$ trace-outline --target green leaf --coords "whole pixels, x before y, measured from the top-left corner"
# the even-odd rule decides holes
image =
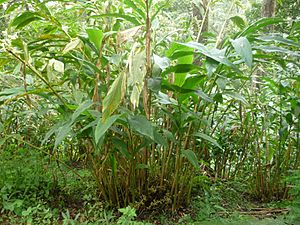
[[[121,18],[130,22],[137,26],[141,25],[143,24],[139,21],[133,16],[126,15],[119,13],[107,13],[109,14],[104,14],[91,16],[91,18],[108,17],[114,17],[119,19]]]
[[[176,54],[177,63],[176,67],[175,65],[176,70],[179,69],[178,71],[175,72],[175,75],[174,84],[180,87],[184,84],[188,72],[194,71],[193,70],[193,69],[190,71],[186,69],[195,67],[192,64],[194,59],[193,52],[193,48],[174,42],[166,53],[167,57],[174,57],[174,54]],[[190,42],[191,39],[186,40]],[[184,52],[181,55],[180,52]],[[186,54],[188,53],[193,53],[191,54]]]
[[[135,10],[145,21],[146,19],[146,15],[144,11],[140,8],[131,0],[125,0],[124,3],[128,6]]]
[[[125,95],[126,89],[126,77],[125,73],[121,73],[117,79],[115,79],[106,96],[103,101],[103,112],[102,121],[105,121],[118,107]]]
[[[267,53],[278,53],[285,54],[293,56],[300,57],[300,54],[298,52],[289,50],[287,49],[275,46],[255,46],[252,48],[256,49],[261,50]]]
[[[98,52],[100,51],[103,39],[103,31],[101,30],[89,28],[87,29],[86,30],[86,31],[88,35],[90,41],[94,44],[98,51]]]
[[[246,24],[243,18],[239,16],[234,16],[230,18],[234,24],[240,28],[240,29],[244,29],[246,25]]]
[[[227,79],[226,79],[222,77],[218,77],[218,79],[216,81],[218,88],[222,90],[226,90],[225,89],[228,82]]]
[[[243,37],[240,37],[240,38],[233,40],[231,40],[231,42],[235,50],[241,57],[249,68],[253,67],[252,66],[253,61],[252,48],[250,43],[247,38]]]
[[[63,141],[70,132],[72,128],[72,122],[68,122],[70,123],[66,123],[63,127],[62,126],[59,130],[58,134],[56,135],[55,142],[55,148],[54,146],[55,150],[59,144]]]
[[[259,40],[267,42],[277,42],[283,44],[290,45],[288,46],[300,47],[300,44],[291,40],[278,35],[272,34],[274,35],[268,35],[256,37],[257,40]]]
[[[98,144],[100,139],[101,139],[106,132],[113,124],[116,120],[120,118],[121,115],[115,115],[110,117],[104,122],[101,120],[100,119],[96,127],[95,132],[95,138],[96,144]]]
[[[156,19],[158,14],[163,8],[167,7],[168,3],[167,3],[165,4],[164,4],[157,8],[156,12],[154,13],[153,14],[151,18],[151,21],[154,21],[155,17]]]
[[[133,50],[129,58],[129,71],[128,82],[128,86],[132,86],[133,88],[130,98],[132,105],[133,103],[134,109],[139,105],[139,103],[140,95],[142,91],[144,84],[144,78],[146,74],[146,61],[145,52],[143,51],[134,55]]]
[[[93,102],[89,100],[88,100],[84,102],[80,105],[78,107],[75,111],[72,116],[72,122],[73,122],[85,111],[93,105]]]
[[[172,105],[176,105],[177,107],[178,103],[175,99],[174,99],[170,97],[166,94],[159,91],[157,96],[157,100],[160,104],[169,105],[169,104]]]
[[[170,66],[170,60],[166,57],[161,57],[155,54],[153,54],[154,63],[159,66],[160,69],[163,70],[164,70]]]
[[[73,50],[76,49],[79,44],[80,44],[81,40],[77,38],[71,41],[71,42],[66,45],[63,51],[63,54],[69,53],[68,52]]]
[[[247,36],[251,34],[260,30],[260,29],[269,25],[275,24],[279,23],[284,22],[284,19],[278,18],[263,18],[253,23],[249,26],[242,32],[238,35],[238,37]]]
[[[203,99],[204,100],[208,102],[213,102],[213,100],[206,94],[201,90],[196,90],[195,93],[197,95]]]
[[[191,150],[182,150],[182,155],[186,158],[187,158],[190,163],[197,169],[200,169],[200,167],[196,154]]]
[[[219,103],[223,103],[223,97],[221,93],[217,93],[214,97],[214,99],[213,97],[214,101],[215,101]]]
[[[220,63],[228,66],[234,68],[236,68],[234,64],[229,61],[225,55],[225,49],[221,50],[214,48],[210,49],[203,45],[203,44],[195,42],[190,42],[186,43],[181,43],[181,44],[192,48],[197,50],[197,52],[201,53],[206,56]]]
[[[178,74],[195,73],[201,69],[202,68],[198,66],[193,64],[179,64],[175,66],[172,66],[166,69],[162,74],[162,76],[167,75],[165,74],[169,74],[173,72],[177,74]]]
[[[199,137],[207,141],[208,141],[214,145],[222,150],[223,150],[221,146],[220,146],[216,140],[209,136],[203,133],[198,132],[194,134],[196,135],[194,136]]]
[[[127,144],[121,139],[119,139],[115,137],[113,137],[112,140],[113,146],[116,147],[123,156],[128,159],[132,159],[132,157],[127,148]]]
[[[224,92],[223,94],[228,96],[236,100],[240,101],[245,104],[248,104],[247,100],[241,95],[235,92]]]
[[[18,29],[19,29],[34,21],[39,20],[43,19],[42,18],[38,13],[29,11],[26,11],[20,15],[14,18],[14,19],[11,24],[12,26],[17,28]]]
[[[161,133],[159,133],[155,128],[154,130],[154,139],[155,143],[157,143],[165,147],[168,147],[168,143]]]
[[[130,116],[128,119],[129,124],[131,128],[140,134],[149,138],[152,140],[154,140],[154,130],[152,124],[148,121],[146,117],[141,115],[138,115],[134,116]]]

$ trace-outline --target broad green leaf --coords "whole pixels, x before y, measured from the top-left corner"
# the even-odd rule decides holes
[[[88,100],[84,102],[80,105],[78,107],[75,111],[72,116],[72,122],[73,122],[85,111],[93,105],[93,102],[89,100]]]
[[[201,90],[196,90],[195,93],[197,95],[203,99],[204,100],[208,102],[213,102],[213,100],[206,94]]]
[[[242,32],[238,35],[238,37],[247,36],[253,33],[258,31],[260,29],[269,25],[275,24],[279,23],[284,22],[284,19],[278,18],[263,18],[253,23],[249,26]]]
[[[161,57],[155,54],[153,56],[154,62],[157,66],[158,65],[161,70],[164,70],[170,66],[170,60],[166,57]]]
[[[191,150],[183,150],[181,151],[183,156],[188,159],[188,160],[196,169],[200,169],[200,167],[196,154]]]
[[[224,77],[219,77],[216,81],[218,88],[222,90],[225,90],[226,86],[228,82],[227,79],[223,78]]]
[[[189,56],[194,54],[194,51],[183,51],[177,50],[175,51],[170,55],[167,57],[171,60],[175,60],[182,57]]]
[[[77,38],[71,41],[71,42],[66,45],[63,51],[63,54],[69,53],[68,52],[73,50],[76,49],[79,44],[80,44],[81,40]]]
[[[165,74],[169,74],[173,72],[177,74],[196,73],[202,68],[198,66],[193,64],[179,64],[175,66],[172,66],[166,69],[162,74],[162,76],[167,75]]]
[[[293,56],[300,57],[300,53],[296,51],[292,51],[287,49],[275,46],[253,46],[254,50],[255,49],[261,50],[268,53],[278,53],[285,54]]]
[[[220,50],[215,48],[210,49],[203,45],[203,44],[195,42],[189,42],[187,43],[181,43],[181,44],[192,48],[196,50],[200,53],[220,63],[228,66],[234,68],[236,68],[227,58],[225,55],[225,49]]]
[[[128,6],[135,10],[145,21],[146,19],[146,15],[144,11],[142,10],[144,9],[139,8],[138,5],[136,5],[134,1],[130,0],[124,0],[124,3]]]
[[[169,105],[169,104],[172,105],[178,105],[178,102],[174,99],[170,97],[166,94],[163,93],[159,91],[158,95],[157,96],[157,100],[160,104]]]
[[[16,17],[15,18],[12,22],[11,24],[12,26],[17,28],[18,29],[23,27],[32,22],[37,20],[41,20],[42,18],[38,13],[29,11],[27,11]]]
[[[0,133],[2,133],[4,129],[4,127],[2,123],[0,121]]]
[[[86,31],[88,35],[90,41],[94,44],[98,51],[98,52],[100,51],[103,39],[103,31],[98,29],[95,29],[89,28],[87,29],[86,30]]]
[[[200,137],[200,138],[210,142],[211,143],[217,147],[223,150],[221,146],[220,146],[216,140],[209,136],[203,133],[198,132],[196,133],[195,134],[196,137]]]
[[[218,66],[218,62],[213,59],[209,58],[207,58],[207,60],[205,62],[205,66],[207,73],[209,77],[212,76],[212,75],[216,70]]]
[[[152,125],[150,121],[148,121],[146,117],[141,115],[137,115],[135,116],[130,116],[128,119],[129,124],[131,128],[140,134],[149,138],[152,140],[154,140],[154,130]]]
[[[233,40],[231,40],[231,42],[235,50],[241,57],[249,68],[253,67],[252,66],[253,61],[252,48],[250,43],[247,38],[243,37],[240,37],[240,38]]]
[[[132,86],[133,88],[130,98],[131,102],[135,109],[139,104],[140,94],[141,94],[144,84],[144,80],[146,73],[146,59],[145,52],[143,51],[134,55],[134,50],[133,50],[130,55],[129,60],[129,71],[128,82],[128,86]]]
[[[116,120],[120,118],[121,115],[115,115],[110,117],[104,122],[101,121],[103,120],[99,120],[99,121],[96,127],[95,132],[95,138],[96,144],[98,144],[100,139],[102,138],[105,133],[113,124]]]
[[[72,129],[72,122],[69,122],[64,125],[64,126],[59,129],[59,131],[56,136],[55,141],[55,148],[54,146],[55,150],[59,144],[64,140],[71,131]]]
[[[243,18],[239,16],[234,16],[229,19],[232,20],[233,23],[241,29],[244,29],[246,25],[246,24]]]
[[[161,83],[162,81],[160,77],[155,77],[153,78],[149,78],[148,81],[148,88],[152,91],[157,93],[157,92],[161,90]]]
[[[165,147],[168,147],[168,143],[161,133],[159,133],[155,128],[154,130],[154,139],[155,143],[157,143]]]
[[[108,117],[114,113],[114,112],[118,107],[125,95],[126,89],[126,77],[125,73],[122,72],[119,76],[119,77],[115,79],[108,92],[106,96],[103,101],[103,112],[102,121],[104,122]]]
[[[193,58],[194,60],[193,54],[186,54],[188,52],[193,53],[193,48],[174,42],[166,53],[166,55],[171,57],[172,55],[173,57],[174,53],[177,53],[177,56],[179,52],[184,52],[185,54],[183,54],[179,57],[177,57],[177,64],[175,67],[176,68],[184,68],[184,70],[195,66],[191,63],[193,63]],[[181,71],[176,71],[175,74],[174,85],[181,87],[184,83],[188,72],[190,72],[188,69],[187,71],[179,72]]]
[[[291,40],[275,34],[273,35],[268,35],[256,37],[257,40],[261,40],[267,42],[275,42],[288,45],[296,47],[300,47],[300,44]]]
[[[119,139],[115,137],[113,137],[112,140],[113,146],[116,147],[123,156],[128,159],[132,159],[132,157],[127,148],[127,144],[121,139]]]
[[[183,89],[192,90],[196,90],[199,83],[203,81],[206,77],[203,73],[203,75],[195,74],[189,74],[188,76],[187,74],[184,84],[182,86]]]
[[[223,97],[221,93],[217,93],[214,97],[214,99],[213,97],[214,101],[215,101],[219,103],[223,103]]]
[[[247,100],[241,95],[235,92],[224,92],[223,94],[228,96],[236,100],[240,101],[245,104],[248,104]]]

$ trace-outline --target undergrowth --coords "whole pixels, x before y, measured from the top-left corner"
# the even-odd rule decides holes
[[[58,163],[43,155],[30,149],[22,148],[16,151],[6,151],[1,153],[0,172],[0,223],[5,224],[125,224],[211,224],[236,224],[240,223],[247,224],[260,224],[260,220],[253,217],[242,216],[238,212],[247,210],[259,204],[251,202],[251,198],[247,193],[247,186],[241,181],[231,181],[213,180],[207,177],[200,177],[195,182],[192,192],[193,200],[188,206],[179,208],[175,213],[163,206],[168,204],[168,196],[159,196],[150,203],[144,203],[138,202],[134,205],[119,209],[110,208],[98,198],[99,194],[95,190],[96,185],[89,171],[83,166],[72,167],[76,174],[62,164]],[[285,224],[282,222],[299,222],[300,201],[299,196],[299,173],[294,172],[286,181],[291,183],[291,195],[294,200],[293,205],[288,202],[280,204],[291,207],[291,213],[286,217],[279,217],[275,219],[265,219],[263,224]],[[273,203],[273,207],[277,207],[280,203]],[[140,207],[143,203],[145,207]]]

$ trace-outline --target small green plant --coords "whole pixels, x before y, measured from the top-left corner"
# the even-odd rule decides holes
[[[124,225],[151,225],[151,223],[147,223],[139,222],[135,221],[136,216],[137,218],[136,210],[130,206],[125,207],[127,208],[122,208],[118,210],[122,213],[122,216],[117,220],[117,224]]]

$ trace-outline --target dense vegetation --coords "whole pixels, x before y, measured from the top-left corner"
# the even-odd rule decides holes
[[[244,217],[239,215],[261,216],[287,214],[278,218],[279,224],[296,224],[300,222],[300,120],[300,36],[299,1],[248,1],[244,0],[228,1],[133,0],[83,1],[0,0],[0,157],[0,224],[147,224],[190,223],[214,219],[218,223],[259,223],[254,217]],[[266,223],[275,224],[270,218]],[[132,221],[137,217],[140,222]]]

